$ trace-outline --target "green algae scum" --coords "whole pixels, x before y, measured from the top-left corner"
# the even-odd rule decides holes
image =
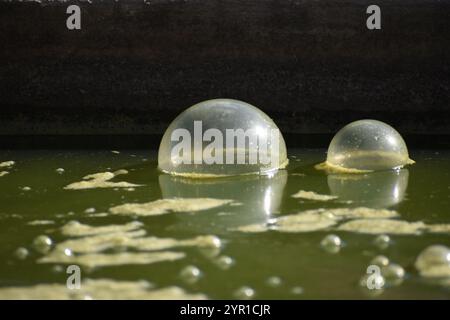
[[[2,245],[0,251],[0,299],[128,299],[400,299],[450,299],[450,152],[446,150],[410,150],[410,156],[417,164],[399,169],[353,174],[325,172],[314,167],[326,157],[324,149],[289,149],[289,166],[270,176],[248,175],[201,179],[163,174],[157,168],[157,152],[144,150],[62,151],[2,151],[0,157],[0,234]],[[77,270],[80,275],[80,289],[71,290],[69,277]]]

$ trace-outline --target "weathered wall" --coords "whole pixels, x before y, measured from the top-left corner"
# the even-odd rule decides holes
[[[82,10],[82,30],[69,32],[65,26],[67,2],[4,2],[0,1],[0,134],[160,134],[176,114],[194,103],[211,98],[226,97],[241,99],[261,108],[271,116],[285,133],[331,133],[347,122],[360,118],[376,118],[391,123],[403,133],[450,133],[450,1],[412,0],[393,1],[341,0],[186,0],[112,1],[72,2],[80,5]],[[370,31],[366,29],[366,7],[373,2],[382,7],[382,30]]]

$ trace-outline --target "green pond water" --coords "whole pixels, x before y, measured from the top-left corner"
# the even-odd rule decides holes
[[[148,236],[182,239],[203,235],[215,235],[222,240],[222,247],[215,252],[194,247],[171,248],[170,251],[187,253],[183,259],[149,264],[134,264],[93,268],[82,268],[82,279],[147,280],[157,287],[178,286],[190,293],[201,293],[212,299],[236,298],[235,291],[243,286],[252,287],[258,299],[394,299],[405,298],[450,299],[450,287],[429,281],[418,275],[413,263],[422,250],[432,244],[450,245],[450,233],[425,233],[418,235],[390,235],[392,243],[384,249],[375,246],[373,242],[377,235],[331,230],[297,233],[270,232],[246,233],[232,230],[237,227],[254,223],[268,223],[274,218],[310,209],[355,207],[386,208],[398,211],[403,221],[422,221],[427,224],[450,223],[450,152],[446,150],[411,150],[411,157],[418,163],[403,170],[380,172],[364,176],[346,175],[328,175],[313,166],[325,159],[325,150],[313,149],[289,149],[290,163],[288,168],[271,177],[246,176],[222,179],[188,180],[161,174],[156,168],[156,152],[145,150],[125,150],[115,154],[109,150],[99,151],[67,150],[1,151],[0,161],[16,161],[7,174],[0,178],[0,287],[28,287],[38,284],[54,283],[65,285],[67,277],[63,264],[41,264],[36,261],[44,255],[33,249],[32,242],[39,235],[49,235],[56,244],[66,239],[59,230],[71,219],[93,226],[120,225],[136,220],[142,222]],[[108,212],[109,208],[126,203],[140,203],[173,197],[233,199],[242,205],[227,205],[195,213],[181,212],[146,217],[129,215],[90,216],[85,209],[94,208],[96,213]],[[381,254],[405,268],[406,276],[402,283],[388,287],[377,294],[360,286],[359,282],[372,258]],[[63,186],[79,181],[88,174],[125,169],[130,173],[116,177],[111,181],[123,181],[145,185],[131,190],[120,188],[78,190],[65,190]],[[321,248],[320,241],[330,233],[340,236],[345,244],[338,253],[331,253]],[[301,189],[327,195],[337,195],[338,199],[324,202],[290,197]],[[180,271],[189,264],[201,269],[202,275],[194,284],[180,279]],[[18,259],[14,253],[18,247],[28,248],[30,254],[24,259]],[[234,263],[227,267],[217,261],[224,256],[230,257]],[[274,285],[267,284],[270,277],[280,277],[281,283]],[[52,224],[28,224],[39,220],[49,220]],[[64,168],[64,173],[57,173],[57,168]]]

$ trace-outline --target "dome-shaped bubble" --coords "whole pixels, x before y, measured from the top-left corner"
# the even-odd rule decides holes
[[[164,172],[172,174],[194,177],[209,177],[259,173],[263,174],[273,172],[286,166],[288,161],[285,142],[279,130],[275,124],[267,115],[257,108],[244,102],[230,99],[215,99],[199,103],[189,108],[179,115],[170,125],[163,136],[158,153],[158,168]]]
[[[329,145],[326,163],[326,166],[332,169],[353,170],[357,171],[359,170],[368,171],[392,169],[402,167],[407,164],[413,163],[409,156],[407,147],[401,135],[393,128],[385,123],[375,120],[360,120],[351,123],[342,128],[334,137]]]

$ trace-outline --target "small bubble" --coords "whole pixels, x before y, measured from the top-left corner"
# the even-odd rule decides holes
[[[228,256],[222,255],[224,256],[220,256],[216,259],[216,263],[220,268],[225,270],[230,268],[235,263],[234,259]]]
[[[336,235],[332,234],[330,234],[323,238],[320,244],[322,248],[326,251],[330,253],[337,253],[339,252],[342,245],[342,241],[340,237]]]
[[[26,248],[22,247],[18,247],[14,253],[14,254],[17,258],[22,260],[26,259],[29,254],[29,252]]]
[[[397,285],[401,284],[405,276],[405,271],[402,266],[399,265],[394,263],[392,263],[386,266],[385,266],[381,269],[382,275],[385,279],[387,283],[393,285]]]
[[[61,265],[56,265],[52,267],[52,271],[55,273],[61,273],[65,270],[64,269]]]
[[[251,299],[255,296],[255,292],[252,288],[247,286],[243,286],[236,290],[233,295],[234,295],[234,297],[238,299],[245,300]]]
[[[271,287],[279,287],[282,283],[282,279],[280,277],[276,276],[271,276],[273,277],[270,277],[266,280],[266,284]]]
[[[65,170],[62,168],[57,168],[55,171],[59,174],[63,174]]]
[[[201,270],[197,267],[192,265],[188,265],[190,266],[187,266],[181,270],[180,275],[181,278],[188,283],[193,283],[197,282],[202,275],[202,274]]]
[[[97,210],[95,208],[91,207],[92,208],[88,208],[83,212],[88,213],[93,213]]]
[[[50,237],[49,237],[45,235],[40,235],[33,240],[33,246],[35,250],[41,253],[47,253],[50,249],[53,243],[53,242]]]
[[[291,288],[291,293],[295,295],[300,295],[304,293],[304,291],[303,287],[298,286],[294,286],[296,287]]]
[[[21,190],[26,191],[30,191],[31,189],[31,187],[27,186],[21,188],[23,189]]]
[[[207,238],[206,237],[206,242],[205,242],[207,246],[215,248],[221,248],[222,244],[222,242],[220,238],[216,236],[211,236]]]
[[[370,263],[372,265],[376,265],[380,267],[384,267],[389,265],[389,259],[386,257],[382,255],[380,255],[373,258]]]
[[[373,242],[376,247],[382,250],[386,249],[391,244],[391,240],[389,236],[385,234],[381,234],[375,238]]]
[[[64,255],[68,256],[72,256],[73,254],[72,250],[68,248],[65,248],[63,251]]]

